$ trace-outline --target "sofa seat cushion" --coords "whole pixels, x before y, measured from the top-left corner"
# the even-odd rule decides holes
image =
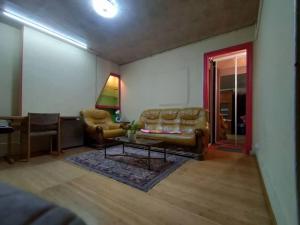
[[[126,132],[125,131],[124,129],[118,128],[120,129],[105,130],[103,130],[103,134],[104,138],[109,138],[121,136],[124,136]]]
[[[43,136],[47,136],[45,135],[52,136],[57,135],[58,131],[56,130],[48,130],[50,131],[46,131],[34,132],[30,133],[30,136],[34,137]]]
[[[138,131],[137,133],[137,137],[140,138],[144,138],[148,139],[159,140],[163,141],[167,143],[174,144],[190,146],[194,146],[196,145],[195,134],[189,134],[185,133],[179,134],[167,134],[145,133]]]

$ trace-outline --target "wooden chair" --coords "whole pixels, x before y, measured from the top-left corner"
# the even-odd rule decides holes
[[[52,153],[53,137],[57,136],[56,137],[57,143],[57,152],[59,156],[61,150],[60,143],[60,114],[56,113],[28,113],[28,123],[27,134],[28,132],[27,141],[28,144],[27,149],[27,161],[29,161],[31,154],[31,137],[49,136],[50,138],[50,153]]]

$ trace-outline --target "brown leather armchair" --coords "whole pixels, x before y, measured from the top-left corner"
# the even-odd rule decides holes
[[[113,122],[110,113],[104,110],[94,109],[87,109],[89,110],[85,110],[81,111],[81,115],[83,119],[85,126],[85,130],[86,136],[89,142],[95,142],[98,144],[102,144],[104,143],[104,139],[109,138],[121,136],[125,135],[126,131],[127,130],[123,129],[121,125]]]
[[[201,159],[207,150],[209,138],[208,121],[208,114],[204,109],[196,107],[191,108],[181,108],[153,109],[145,110],[141,115],[139,121],[139,125],[142,129],[159,131],[156,133],[146,133],[141,131],[137,132],[137,137],[144,138],[159,140],[163,140],[165,144],[170,145],[182,146],[184,150],[191,151],[199,154]]]

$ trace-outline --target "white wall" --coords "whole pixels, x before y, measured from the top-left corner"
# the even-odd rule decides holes
[[[21,54],[22,32],[20,29],[0,23],[0,115],[3,116],[18,115],[19,111],[19,92],[18,88],[20,79],[21,69]],[[7,135],[2,134],[4,135],[0,135],[0,157],[6,154],[7,150]]]
[[[295,156],[295,88],[294,84],[295,78],[294,70],[293,66],[295,61],[294,54],[295,49],[294,30],[294,24],[295,8],[293,0],[264,0],[261,15],[261,23],[258,32],[257,40],[255,41],[254,70],[254,105],[253,142],[266,187],[278,225],[297,225],[297,221]]]
[[[106,79],[110,72],[119,73],[119,66],[109,61],[97,57],[89,52],[25,26],[24,31],[23,70],[23,85],[22,104],[23,108],[22,112],[23,116],[29,112],[59,112],[64,116],[74,116],[78,115],[81,109],[93,108]]]
[[[130,120],[137,119],[141,111],[145,109],[154,107],[191,106],[202,106],[203,102],[203,53],[215,50],[247,42],[252,41],[254,37],[254,27],[252,26],[240,30],[214,37],[192,44],[146,58],[126,65],[121,66],[122,82],[122,113],[125,118]],[[174,98],[164,98],[165,95],[174,95]],[[177,73],[181,73],[186,78],[180,78]],[[162,100],[166,100],[165,104],[161,104]]]
[[[18,111],[19,94],[18,89],[19,81],[21,66],[21,52],[22,34],[21,30],[5,24],[0,23],[0,104],[0,115],[4,115],[6,116],[13,115],[17,115]]]
[[[80,110],[94,106],[97,94],[96,89],[96,75],[97,65],[96,56],[84,50],[27,27],[24,28],[23,73],[23,91],[22,95],[23,99],[22,104],[23,109],[22,114],[27,114],[27,112],[59,112],[64,116],[68,116],[79,115]]]

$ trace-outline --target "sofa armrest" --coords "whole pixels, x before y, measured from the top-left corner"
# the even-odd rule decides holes
[[[197,128],[198,129],[194,129],[196,130],[194,131],[196,136],[200,137],[204,136],[204,132],[203,129]]]
[[[90,123],[91,122],[84,121],[85,125],[85,128],[87,132],[92,133],[96,132],[96,130],[98,126],[98,125]]]
[[[84,121],[85,123],[85,129],[87,133],[91,134],[95,134],[100,135],[98,134],[103,134],[103,127],[99,126],[101,125],[94,124],[90,122],[86,121]]]
[[[98,143],[103,143],[104,137],[103,131],[103,127],[102,127],[98,125],[93,125],[95,126],[90,127],[92,126],[86,127],[86,132],[90,134],[88,135],[93,138]]]

